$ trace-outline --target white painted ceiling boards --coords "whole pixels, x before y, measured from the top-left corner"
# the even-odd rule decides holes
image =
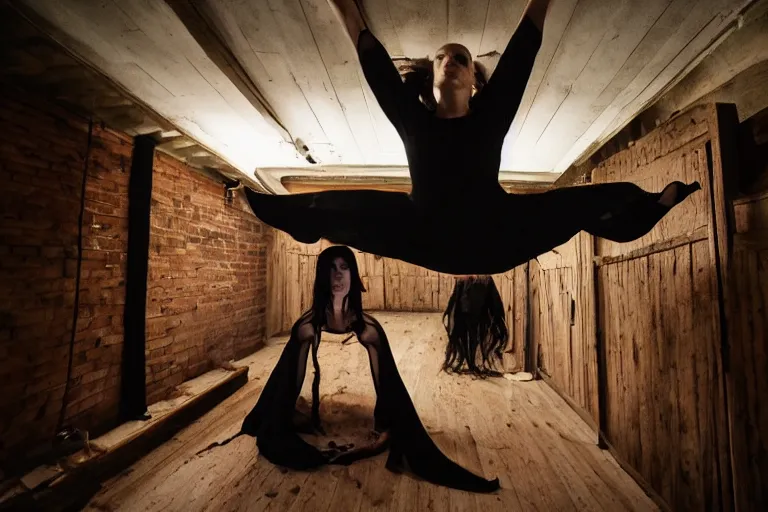
[[[406,162],[402,143],[376,103],[364,79],[352,45],[325,0],[22,0],[15,2],[45,22],[54,38],[194,139],[249,175],[256,171],[275,182],[291,174],[333,176],[402,176]],[[542,46],[520,108],[506,139],[502,161],[504,176],[549,181],[589,154],[682,77],[737,26],[738,15],[752,2],[745,0],[552,0]],[[363,0],[363,6],[372,30],[394,57],[425,57],[447,41],[460,42],[472,50],[492,70],[496,62],[492,52],[502,52],[514,30],[527,0]],[[210,37],[220,42],[264,102],[256,104],[211,57],[207,43],[178,16],[180,7],[197,14]],[[317,163],[310,164],[295,146],[298,139]]]

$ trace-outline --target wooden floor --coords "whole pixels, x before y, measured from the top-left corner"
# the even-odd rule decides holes
[[[328,467],[312,472],[284,471],[258,456],[254,439],[243,435],[228,445],[195,455],[201,449],[238,431],[243,417],[252,407],[286,340],[275,337],[264,349],[240,362],[250,366],[249,382],[234,395],[104,486],[88,505],[87,510],[186,510],[310,510],[314,511],[395,510],[658,510],[653,503],[607,452],[599,450],[587,425],[543,381],[513,382],[504,379],[476,380],[439,373],[445,334],[438,314],[380,313],[376,315],[388,334],[401,373],[425,426],[442,450],[469,469],[489,477],[500,477],[502,490],[492,495],[477,495],[436,486],[405,475],[394,475],[384,468],[386,454],[345,467]],[[342,338],[325,334],[320,348],[322,415],[330,439],[362,442],[372,427],[374,392],[365,351],[358,343],[340,344]],[[308,397],[312,371],[310,365],[302,396]],[[306,438],[314,443],[327,443],[329,439]]]

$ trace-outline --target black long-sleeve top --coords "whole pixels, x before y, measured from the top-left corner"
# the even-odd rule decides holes
[[[502,144],[518,109],[541,43],[541,33],[529,18],[525,16],[506,47],[490,80],[472,100],[470,114],[459,118],[440,118],[422,104],[416,95],[408,91],[385,48],[367,29],[360,33],[358,43],[358,53],[365,76],[383,111],[399,133],[404,144],[412,180],[411,198],[418,204],[451,204],[455,201],[487,200],[503,191],[498,182]]]

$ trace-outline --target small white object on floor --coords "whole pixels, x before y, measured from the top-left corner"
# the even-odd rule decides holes
[[[533,375],[528,372],[517,372],[515,373],[506,373],[503,375],[505,379],[512,381],[529,381],[533,380]]]

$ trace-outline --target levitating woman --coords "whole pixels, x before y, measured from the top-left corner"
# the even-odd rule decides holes
[[[498,177],[503,142],[519,106],[542,39],[542,31],[549,0],[531,0],[488,82],[476,93],[475,65],[467,48],[457,44],[445,45],[436,52],[433,65],[432,100],[425,102],[419,88],[405,84],[384,47],[368,29],[354,0],[331,0],[356,46],[363,72],[382,109],[403,139],[413,186],[410,194],[369,190],[335,191],[287,195],[260,194],[246,189],[248,200],[257,217],[301,242],[312,243],[321,238],[381,256],[395,258],[441,272],[461,275],[502,273],[569,240],[581,230],[618,242],[633,241],[648,232],[672,208],[700,186],[673,182],[660,193],[650,193],[629,182],[602,184],[557,189],[535,194],[507,194],[499,184]]]
[[[374,318],[363,311],[361,293],[363,289],[354,255],[348,247],[336,246],[324,250],[318,258],[312,306],[293,326],[290,337],[254,408],[244,420],[241,433],[256,436],[260,453],[275,464],[296,469],[306,469],[328,464],[344,464],[391,449],[385,466],[392,471],[400,472],[406,469],[432,483],[475,492],[490,492],[499,488],[498,479],[489,481],[471,473],[446,457],[436,446],[424,428],[398,371],[386,336],[381,326]],[[317,353],[323,330],[335,333],[354,333],[367,351],[377,397],[374,413],[375,431],[381,434],[378,441],[371,446],[344,452],[319,450],[299,437],[294,422],[295,405],[303,384],[310,349],[315,372],[312,387],[312,421],[316,429],[320,429],[319,404],[320,371]]]
[[[499,376],[503,373],[495,367],[502,362],[503,352],[509,338],[503,302],[491,276],[467,276],[456,279],[453,291],[443,316],[443,321],[448,337],[443,370],[447,372],[460,373],[468,373],[478,377]]]

